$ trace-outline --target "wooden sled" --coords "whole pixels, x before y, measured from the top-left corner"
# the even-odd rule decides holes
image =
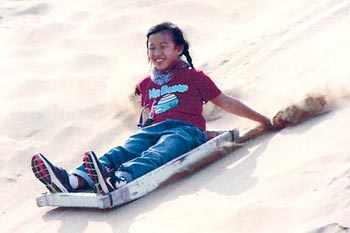
[[[237,129],[234,130],[226,131],[207,131],[208,138],[207,142],[158,168],[131,182],[125,186],[106,195],[101,195],[93,193],[82,192],[76,193],[43,193],[36,199],[38,207],[49,206],[93,208],[106,209],[122,205],[137,199],[151,192],[178,174],[180,174],[195,166],[202,161],[207,159],[227,143],[235,144],[239,137],[239,133]]]

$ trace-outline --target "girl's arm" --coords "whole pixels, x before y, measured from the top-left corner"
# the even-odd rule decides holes
[[[254,121],[262,123],[267,129],[271,130],[275,129],[271,123],[270,119],[264,116],[250,108],[238,100],[223,93],[222,92],[219,96],[211,100],[211,102],[226,111],[239,116],[247,118]]]

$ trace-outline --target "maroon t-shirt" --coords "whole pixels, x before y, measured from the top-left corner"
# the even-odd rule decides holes
[[[187,68],[183,69],[177,70],[174,76],[170,81],[163,85],[158,85],[153,82],[149,76],[142,80],[138,85],[138,89],[141,94],[141,105],[150,109],[151,114],[153,118],[153,123],[157,123],[169,119],[181,120],[196,126],[204,131],[206,128],[205,120],[202,114],[203,104],[218,96],[221,92],[220,90],[210,78],[201,71]]]

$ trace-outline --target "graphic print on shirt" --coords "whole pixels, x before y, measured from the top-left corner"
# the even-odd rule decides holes
[[[154,99],[160,97],[161,97],[158,102],[154,104],[153,109],[155,114],[160,114],[166,112],[170,109],[175,107],[179,105],[179,100],[175,93],[183,93],[187,91],[189,89],[187,85],[183,85],[180,84],[172,86],[165,85],[163,86],[159,89],[154,88],[150,90],[149,91],[149,97]]]
[[[167,94],[163,96],[154,107],[154,111],[156,115],[157,114],[163,113],[167,111],[172,108],[177,106],[179,102],[178,98],[173,94]]]

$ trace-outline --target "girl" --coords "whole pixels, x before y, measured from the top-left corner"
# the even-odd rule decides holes
[[[210,101],[226,111],[261,123],[268,129],[274,129],[269,119],[246,106],[238,100],[223,93],[208,76],[201,71],[195,69],[189,51],[189,45],[180,29],[174,24],[167,22],[152,27],[147,33],[147,56],[153,67],[152,73],[137,85],[135,93],[141,96],[141,105],[150,111],[149,117],[137,133],[131,136],[124,145],[113,148],[108,152],[99,158],[91,151],[86,152],[83,157],[83,164],[72,173],[68,173],[65,169],[59,168],[54,165],[40,153],[33,155],[32,162],[32,168],[35,175],[51,192],[72,192],[78,189],[91,189],[100,194],[106,194],[145,174],[171,160],[187,152],[203,143],[207,140],[205,133],[205,120],[202,114],[203,104]],[[184,55],[187,62],[180,59]]]

